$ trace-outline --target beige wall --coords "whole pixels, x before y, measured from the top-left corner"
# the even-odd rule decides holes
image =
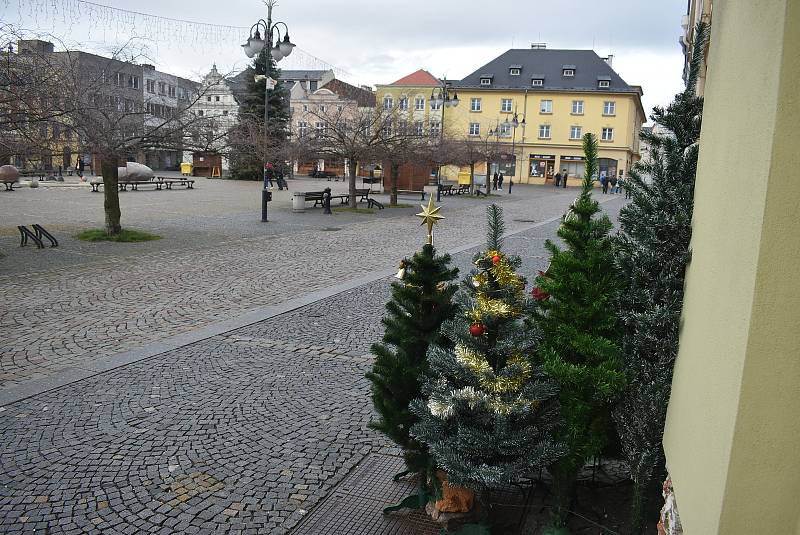
[[[720,0],[715,5],[694,213],[693,258],[688,270],[680,346],[664,440],[667,458],[686,535],[789,534],[798,532],[800,485],[800,266],[800,152],[796,138],[800,112],[800,0]]]

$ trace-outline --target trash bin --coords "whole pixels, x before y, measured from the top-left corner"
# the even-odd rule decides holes
[[[181,174],[185,176],[191,176],[193,167],[192,163],[184,162],[183,161],[180,165]]]
[[[305,200],[306,192],[295,192],[293,195],[293,213],[303,213],[305,210]]]

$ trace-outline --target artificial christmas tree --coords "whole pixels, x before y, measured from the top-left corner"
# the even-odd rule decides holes
[[[665,128],[669,133],[642,132],[641,138],[651,146],[651,159],[637,163],[631,170],[627,186],[633,201],[620,211],[620,235],[615,239],[615,261],[619,272],[623,274],[617,306],[619,322],[621,352],[628,384],[614,415],[624,454],[630,466],[634,486],[631,533],[643,532],[649,495],[656,497],[665,474],[662,438],[677,350],[685,270],[690,258],[691,223],[703,100],[694,91],[705,44],[706,25],[697,26],[695,45],[686,89],[665,109],[656,106],[651,117],[655,123]]]
[[[569,453],[551,467],[554,485],[554,526],[565,526],[568,508],[574,498],[578,472],[588,460],[600,454],[613,427],[611,416],[613,404],[624,383],[617,348],[613,341],[616,320],[613,300],[618,276],[614,269],[610,237],[611,223],[606,215],[598,216],[601,208],[592,197],[593,177],[597,170],[597,139],[591,132],[583,137],[586,170],[581,193],[566,213],[557,234],[565,244],[563,249],[548,239],[545,244],[552,257],[547,273],[536,278],[536,298],[531,317],[532,323],[542,334],[537,350],[537,361],[548,375],[557,381],[560,388],[559,398],[565,425],[559,436],[567,445]]]
[[[449,483],[480,490],[511,482],[559,458],[564,450],[551,436],[557,421],[557,388],[530,361],[535,345],[535,335],[523,325],[521,318],[528,305],[524,279],[515,272],[521,260],[501,253],[501,237],[503,229],[501,209],[492,204],[489,209],[489,249],[474,256],[476,268],[464,283],[464,290],[460,295],[461,313],[443,325],[442,331],[448,343],[434,343],[428,350],[430,370],[423,384],[423,397],[412,403],[412,410],[420,419],[412,428],[411,435],[428,445],[438,467],[445,472]]]
[[[437,256],[432,244],[428,243],[410,259],[402,260],[397,277],[402,280],[392,283],[392,300],[385,304],[388,314],[382,321],[385,327],[382,343],[374,343],[371,349],[376,358],[371,372],[366,374],[372,383],[372,399],[379,417],[370,423],[370,427],[382,432],[402,448],[408,473],[418,474],[422,492],[401,504],[405,506],[424,507],[432,490],[428,484],[434,480],[433,464],[426,446],[409,436],[409,428],[418,420],[409,410],[409,403],[420,396],[420,382],[428,367],[426,355],[430,343],[446,344],[439,331],[441,324],[455,315],[456,307],[452,300],[458,285],[450,283],[458,276],[458,268],[450,268],[450,255]]]

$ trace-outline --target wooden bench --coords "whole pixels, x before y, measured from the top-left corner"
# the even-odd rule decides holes
[[[163,187],[171,190],[174,184],[184,185],[189,189],[193,189],[194,179],[180,178],[153,177],[150,181],[130,181],[126,180],[118,181],[119,191],[127,191],[129,185],[132,191],[138,191],[139,185],[154,185],[156,190],[161,190]],[[102,178],[94,178],[89,183],[93,192],[99,192],[99,187],[103,185]]]
[[[173,184],[184,185],[189,189],[193,189],[194,179],[182,178],[175,178],[155,177],[160,184],[156,187],[161,190],[160,185],[164,185],[166,188],[171,190]]]
[[[457,191],[455,193],[456,195],[460,195],[464,193],[469,193],[470,188],[469,184],[460,184],[458,187]]]
[[[400,195],[410,196],[413,195],[421,195],[421,200],[424,201],[426,193],[424,190],[397,190],[397,194]]]
[[[439,191],[440,191],[442,195],[450,195],[452,196],[454,194],[453,185],[439,185]]]
[[[305,198],[305,202],[314,201],[314,208],[318,205],[323,205],[323,200],[324,191],[318,191],[314,192],[306,192]],[[370,190],[366,188],[364,189],[355,189],[356,197],[360,197],[357,202],[367,202],[370,206],[370,201],[369,196]],[[346,204],[350,197],[349,193],[338,193],[336,194],[331,194],[331,202],[334,199],[339,199],[342,204]]]

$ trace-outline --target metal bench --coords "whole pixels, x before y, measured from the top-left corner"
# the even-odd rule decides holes
[[[424,201],[426,193],[424,190],[397,190],[397,194],[400,195],[410,196],[413,195],[419,195],[421,196],[421,200]]]

